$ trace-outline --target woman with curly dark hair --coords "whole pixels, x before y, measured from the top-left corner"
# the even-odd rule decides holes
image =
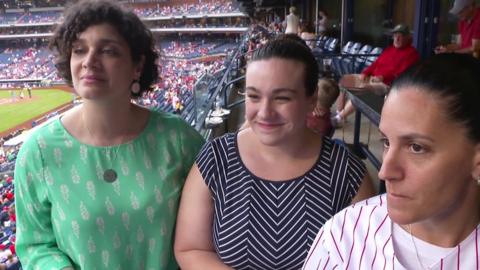
[[[158,74],[156,62],[158,58],[151,33],[134,13],[109,0],[92,1],[88,0],[78,2],[67,9],[63,23],[57,27],[51,42],[51,47],[56,54],[58,72],[83,100],[83,105],[67,113],[58,119],[34,132],[24,144],[17,160],[15,175],[18,236],[16,244],[17,251],[24,269],[174,269],[178,267],[174,259],[172,243],[178,198],[186,176],[203,141],[202,137],[180,118],[169,114],[152,112],[131,103],[132,96],[138,96],[157,80]]]

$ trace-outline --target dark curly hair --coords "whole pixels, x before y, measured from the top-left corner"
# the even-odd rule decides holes
[[[107,23],[114,27],[125,40],[129,47],[133,63],[138,63],[144,55],[144,63],[141,75],[139,79],[140,86],[141,91],[136,94],[132,93],[133,96],[140,96],[144,90],[151,90],[151,85],[155,83],[159,77],[158,67],[156,62],[159,56],[155,49],[155,44],[154,39],[150,31],[133,12],[124,8],[114,1],[108,0],[81,0],[66,9],[63,23],[58,25],[50,42],[49,47],[52,51],[56,52],[56,58],[55,65],[59,73],[67,82],[71,86],[73,86],[72,79],[70,61],[72,49],[72,44],[77,40],[79,35],[92,25],[96,25]]]

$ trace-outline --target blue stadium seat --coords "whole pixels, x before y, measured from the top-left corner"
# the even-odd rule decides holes
[[[354,72],[352,73],[360,73],[366,66],[366,64],[367,56],[364,56],[370,54],[372,47],[372,46],[367,44],[363,46],[358,53],[359,56],[357,57],[355,62],[354,63]]]
[[[336,74],[339,75],[341,74],[341,63],[344,56],[341,56],[343,55],[350,54],[351,51],[355,43],[352,41],[348,41],[342,48],[340,53],[343,54],[332,58],[332,63],[331,65]]]
[[[328,36],[325,35],[321,36],[321,37],[317,39],[316,46],[314,47],[319,48],[323,48],[324,45],[328,38]]]
[[[362,44],[358,42],[355,42],[348,52],[349,56],[343,57],[342,58],[340,62],[340,71],[341,75],[355,73],[354,66],[354,64],[357,60],[357,56],[356,56],[359,52],[362,46]]]
[[[381,53],[382,53],[383,49],[379,47],[376,47],[372,49],[372,51],[368,54],[371,54],[371,56],[367,57],[366,61],[365,62],[365,66],[368,66],[372,64],[378,57]]]

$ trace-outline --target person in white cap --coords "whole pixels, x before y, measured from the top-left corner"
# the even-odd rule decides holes
[[[479,58],[480,48],[480,8],[476,7],[474,0],[456,0],[449,12],[459,18],[458,29],[460,37],[455,43],[439,46],[435,49],[435,53],[444,53],[448,52],[453,53],[473,53],[475,57]]]

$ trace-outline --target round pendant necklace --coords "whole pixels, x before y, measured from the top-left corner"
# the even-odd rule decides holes
[[[117,178],[117,174],[115,170],[111,169],[106,169],[103,174],[103,177],[104,181],[111,183],[115,181]]]
[[[118,176],[117,172],[112,168],[109,168],[104,170],[103,175],[103,179],[105,182],[112,183],[116,181]],[[115,147],[113,158],[111,154],[111,149],[108,149],[108,154],[107,154],[110,165],[113,166],[114,161],[116,158],[118,154],[119,147]],[[93,138],[92,133],[87,124],[86,123],[83,112],[82,113],[82,122],[90,136],[91,137]]]

